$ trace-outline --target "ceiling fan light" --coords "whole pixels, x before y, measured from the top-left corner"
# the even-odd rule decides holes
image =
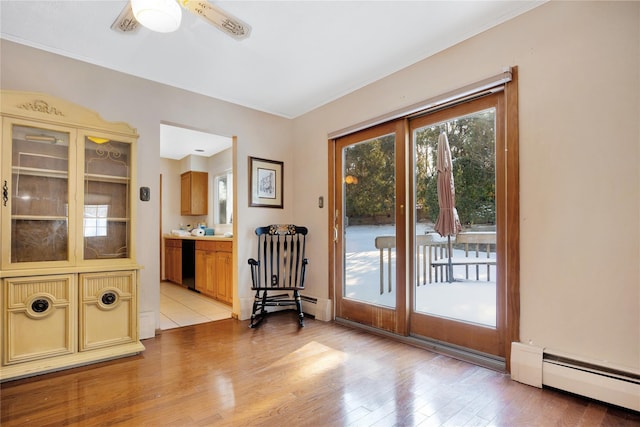
[[[179,28],[181,21],[181,9],[176,0],[131,0],[131,5],[133,13],[136,19],[140,24],[153,31],[166,33],[175,31]]]

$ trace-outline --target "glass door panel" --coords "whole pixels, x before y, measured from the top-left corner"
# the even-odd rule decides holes
[[[395,232],[395,134],[389,134],[351,145],[343,149],[344,220],[345,226],[344,276],[343,293],[345,298],[392,308],[396,306],[396,292],[395,273],[396,269]]]
[[[336,176],[337,201],[336,206],[336,232],[338,257],[336,288],[337,316],[371,326],[396,332],[404,328],[400,313],[406,313],[405,304],[397,302],[406,300],[406,288],[398,285],[404,281],[404,234],[397,231],[404,227],[403,212],[399,212],[404,206],[398,195],[404,195],[404,179],[397,180],[404,150],[403,128],[403,123],[391,123],[342,138],[337,141],[336,150],[337,161]]]
[[[491,108],[453,119],[417,128],[413,132],[415,163],[416,209],[414,214],[416,235],[415,250],[416,255],[415,312],[493,327],[496,327],[496,263],[495,150],[495,109]],[[447,136],[452,158],[455,194],[455,205],[462,227],[458,234],[442,236],[433,228],[440,212],[438,189],[438,144],[442,134]],[[425,266],[430,266],[431,271],[426,271]]]
[[[11,237],[10,264],[49,261],[69,261],[69,193],[70,133],[56,130],[11,124],[11,151],[10,155],[11,185],[8,189],[11,209],[10,233]]]
[[[97,259],[128,258],[130,250],[130,215],[131,144],[90,136],[86,136],[85,140],[84,161],[84,194],[83,217],[84,260]]]

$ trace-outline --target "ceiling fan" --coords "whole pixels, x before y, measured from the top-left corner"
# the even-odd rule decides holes
[[[181,18],[181,8],[201,18],[235,39],[240,40],[248,37],[252,28],[244,22],[206,0],[130,0],[123,9],[111,26],[114,31],[125,33],[135,33],[141,25],[158,32],[169,32],[174,31],[180,26]]]

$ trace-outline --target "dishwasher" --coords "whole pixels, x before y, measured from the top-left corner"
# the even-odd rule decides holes
[[[182,244],[182,284],[187,286],[191,290],[197,292],[195,281],[195,240],[183,239]]]

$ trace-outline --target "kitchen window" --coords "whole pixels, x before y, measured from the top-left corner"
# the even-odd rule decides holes
[[[215,177],[214,198],[214,222],[217,224],[232,224],[233,190],[233,176],[231,172],[228,172]]]

